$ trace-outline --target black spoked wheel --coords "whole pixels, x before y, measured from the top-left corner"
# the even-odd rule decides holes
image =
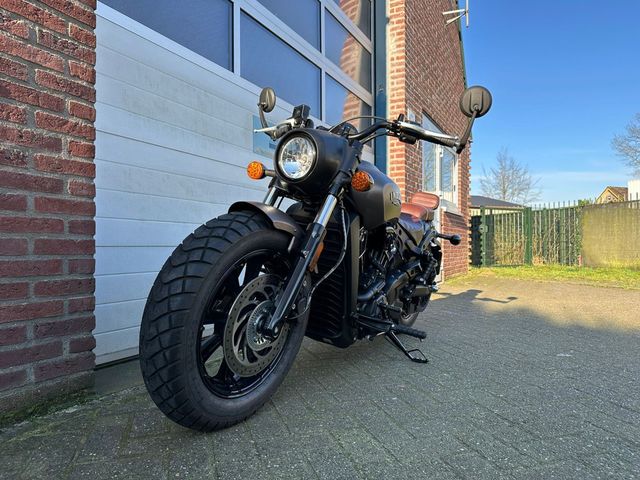
[[[144,312],[140,337],[140,355],[143,377],[152,399],[167,416],[183,426],[206,431],[227,427],[248,417],[268,400],[285,377],[300,347],[306,326],[306,314],[286,323],[276,339],[267,339],[260,334],[260,328],[275,308],[274,301],[292,265],[286,250],[290,239],[286,234],[274,230],[258,215],[246,212],[235,212],[211,221],[199,228],[177,248],[161,270],[152,289]]]
[[[275,297],[282,285],[290,266],[288,259],[277,253],[263,250],[249,253],[245,258],[240,259],[222,280],[218,289],[211,291],[207,309],[202,317],[198,342],[201,377],[211,392],[223,398],[232,398],[246,394],[259,385],[269,374],[277,363],[289,334],[289,324],[285,324],[281,333],[275,341],[270,342],[257,332],[259,321],[272,313]]]

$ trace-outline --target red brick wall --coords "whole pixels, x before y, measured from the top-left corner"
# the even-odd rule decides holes
[[[422,119],[422,112],[428,114],[445,132],[460,135],[466,126],[466,118],[460,113],[458,105],[459,98],[465,87],[464,71],[459,32],[455,24],[446,26],[441,12],[451,10],[452,4],[451,0],[389,0],[388,83],[389,112],[392,117],[411,110],[419,123]],[[468,268],[469,248],[468,234],[470,157],[468,149],[459,157],[458,180],[458,203],[461,215],[446,213],[442,215],[441,229],[447,233],[459,233],[464,241],[456,248],[445,242],[444,249],[444,263],[445,277],[466,272]],[[402,189],[405,201],[422,188],[422,153],[419,143],[411,147],[391,139],[389,150],[389,170],[392,177]]]
[[[92,330],[94,326],[94,197],[95,81],[95,0],[0,0],[0,413],[85,386],[90,382],[94,363]]]

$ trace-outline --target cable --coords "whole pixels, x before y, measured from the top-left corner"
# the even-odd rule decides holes
[[[386,130],[385,132],[381,132],[376,134],[370,135],[372,136],[367,137],[360,142],[361,143],[364,145],[365,144],[376,138],[389,135],[389,134]]]
[[[382,117],[369,115],[364,115],[362,116],[354,116],[342,121],[339,123],[329,128],[330,133],[333,129],[334,129],[347,123],[353,120],[360,119],[373,119],[385,121],[388,119]]]

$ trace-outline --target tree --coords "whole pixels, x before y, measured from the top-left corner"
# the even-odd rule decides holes
[[[538,187],[539,179],[534,179],[529,171],[527,166],[520,163],[503,147],[498,153],[496,158],[498,166],[490,168],[489,173],[483,168],[483,177],[480,181],[481,187],[484,195],[506,201],[523,204],[528,204],[540,199],[541,192]]]
[[[635,175],[640,175],[640,113],[637,113],[631,121],[626,127],[625,133],[614,137],[612,141],[612,146],[617,153],[634,172]]]

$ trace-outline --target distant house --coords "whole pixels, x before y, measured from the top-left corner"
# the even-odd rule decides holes
[[[595,203],[599,204],[618,202],[625,202],[628,198],[628,187],[607,186],[601,194],[597,198]]]
[[[489,197],[477,195],[470,195],[470,209],[471,215],[480,215],[482,206],[486,209],[491,209],[491,213],[504,213],[517,210],[524,208],[522,205]]]

